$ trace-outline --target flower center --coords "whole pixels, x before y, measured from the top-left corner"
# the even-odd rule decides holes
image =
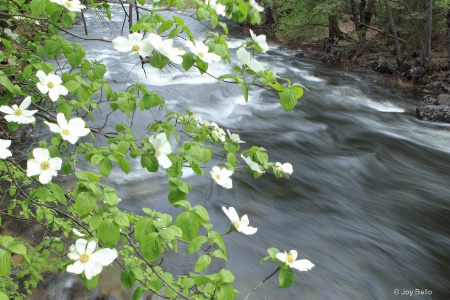
[[[14,113],[16,116],[21,116],[23,112],[20,108],[17,108]]]
[[[294,259],[291,253],[288,253],[286,257],[287,262],[291,264],[294,263],[295,260]]]
[[[239,229],[241,224],[240,225],[240,221],[236,221],[235,223],[234,221],[234,226],[238,229]]]
[[[48,81],[47,86],[49,89],[53,89],[54,87],[54,83],[53,82],[49,82]]]
[[[138,45],[133,45],[132,50],[134,52],[138,52],[140,50],[140,46]]]
[[[198,55],[200,58],[204,58],[205,56],[206,55],[202,52],[199,52]]]
[[[66,6],[70,8],[72,7],[72,2],[71,1],[67,1],[66,3],[65,1]]]
[[[90,259],[90,255],[87,253],[82,253],[80,256],[79,260],[83,263],[87,263],[89,260]]]
[[[162,153],[160,149],[157,149],[155,154],[157,155],[155,156],[160,156]]]
[[[216,174],[215,176],[219,181],[221,177],[220,174]]]
[[[41,164],[41,169],[45,171],[46,170],[50,169],[50,165],[49,161],[43,161]]]
[[[62,129],[62,134],[66,135],[70,135],[70,133],[68,129]]]

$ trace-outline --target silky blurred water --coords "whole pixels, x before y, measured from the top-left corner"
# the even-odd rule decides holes
[[[207,76],[201,76],[193,70],[184,75],[175,68],[158,71],[146,67],[146,74],[142,71],[137,57],[117,52],[107,42],[83,42],[89,58],[101,60],[107,65],[106,79],[112,82],[114,89],[122,89],[132,82],[138,82],[163,95],[169,107],[181,112],[189,109],[235,133],[244,141],[243,150],[254,144],[268,149],[271,161],[290,162],[295,171],[289,180],[279,179],[267,174],[256,180],[243,173],[233,174],[233,190],[223,189],[208,178],[200,178],[187,172],[185,178],[192,188],[189,199],[193,205],[200,204],[208,208],[215,231],[226,232],[230,223],[221,210],[221,206],[233,206],[241,214],[248,214],[251,225],[258,228],[257,234],[250,236],[235,234],[225,237],[229,260],[212,266],[212,270],[227,268],[236,275],[235,288],[241,292],[240,299],[277,267],[271,262],[259,265],[268,247],[275,247],[283,251],[297,250],[300,258],[310,259],[316,266],[309,272],[295,271],[296,281],[292,288],[279,290],[276,276],[267,282],[249,299],[401,299],[406,295],[395,296],[394,291],[413,290],[413,299],[450,299],[450,127],[422,122],[414,119],[414,109],[421,94],[394,91],[379,84],[376,75],[362,72],[350,73],[295,56],[295,52],[270,43],[272,51],[256,56],[261,63],[274,69],[278,75],[301,83],[308,89],[293,112],[285,113],[273,93],[255,88],[250,91],[249,102],[245,103],[240,88],[230,84],[219,83]],[[133,172],[127,176],[119,172],[110,175],[110,182],[118,191],[122,207],[140,213],[143,206],[174,214],[181,212],[167,204],[167,190],[163,173],[149,174],[141,170],[138,162],[133,162]],[[120,34],[122,15],[120,6],[113,6],[113,20],[117,23],[106,29],[92,11],[87,12],[89,38],[104,37],[111,39],[110,31]],[[179,275],[191,271],[195,258],[188,259],[178,255],[168,268]],[[231,29],[233,61],[235,51],[246,39],[243,28],[236,26]],[[143,131],[152,117],[149,113],[136,114],[134,123],[136,132]],[[195,34],[205,38],[209,28],[186,17]],[[210,73],[217,75],[232,68],[224,62],[210,65]],[[115,114],[116,122],[124,122],[119,117]],[[83,28],[75,28],[81,35]],[[415,295],[422,291],[427,295]]]

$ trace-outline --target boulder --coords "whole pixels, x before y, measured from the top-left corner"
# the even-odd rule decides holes
[[[425,76],[425,69],[423,67],[417,66],[418,67],[413,67],[408,70],[407,75],[410,78],[418,78],[423,76],[424,74]]]
[[[435,98],[429,95],[426,96],[421,99],[421,105],[416,108],[416,117],[421,120],[428,121],[437,122],[450,123],[450,95],[442,94]]]
[[[398,67],[398,64],[394,61],[388,61],[390,62],[385,62],[379,65],[376,69],[377,72],[383,73],[387,73],[392,74],[396,72]]]

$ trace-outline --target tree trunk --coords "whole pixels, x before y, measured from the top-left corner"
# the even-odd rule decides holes
[[[448,66],[450,69],[450,8],[447,12],[447,47],[448,59],[447,57],[448,62]]]
[[[352,12],[353,20],[355,26],[355,30],[359,32],[360,26],[358,15],[356,8],[356,5],[355,0],[350,0],[351,8]]]
[[[433,0],[422,0],[424,1],[423,5],[424,9],[424,18],[422,35],[421,48],[421,55],[422,63],[428,74],[431,70],[432,57],[431,48],[432,24]]]
[[[334,15],[329,15],[328,19],[329,33],[329,38],[334,40],[342,38],[344,38],[342,32],[339,27],[337,15],[333,14]]]
[[[366,36],[367,28],[362,25],[361,23],[364,23],[370,26],[370,24],[365,23],[366,3],[366,0],[360,0],[359,10],[359,14],[360,26],[358,33],[359,39],[360,40],[362,41],[366,39]]]
[[[388,17],[391,28],[392,34],[394,38],[395,45],[396,51],[396,60],[399,65],[403,60],[400,47],[400,43],[398,37],[396,29],[396,26],[393,17],[391,8],[389,4],[389,0],[384,0],[386,7]]]

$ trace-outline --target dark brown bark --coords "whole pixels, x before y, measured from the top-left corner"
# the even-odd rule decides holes
[[[334,39],[339,39],[344,38],[343,32],[340,30],[338,22],[338,18],[337,15],[336,15],[332,14],[334,15],[329,15],[328,19],[329,33],[329,38]]]
[[[397,33],[396,26],[393,18],[392,11],[392,10],[389,4],[389,0],[384,0],[388,17],[391,29],[391,30],[394,40],[396,51],[396,59],[398,64],[400,64],[403,60],[400,45],[399,39]]]
[[[450,10],[448,10],[447,13],[447,51],[448,59],[447,57],[448,62],[448,66],[450,69]]]
[[[353,20],[355,26],[355,30],[357,30],[357,32],[360,28],[360,26],[358,14],[357,12],[355,0],[350,0],[352,14]]]
[[[431,71],[432,56],[431,49],[432,24],[433,0],[423,0],[424,16],[422,35],[421,44],[422,44],[421,51],[421,55],[422,63],[425,68],[427,72]]]

